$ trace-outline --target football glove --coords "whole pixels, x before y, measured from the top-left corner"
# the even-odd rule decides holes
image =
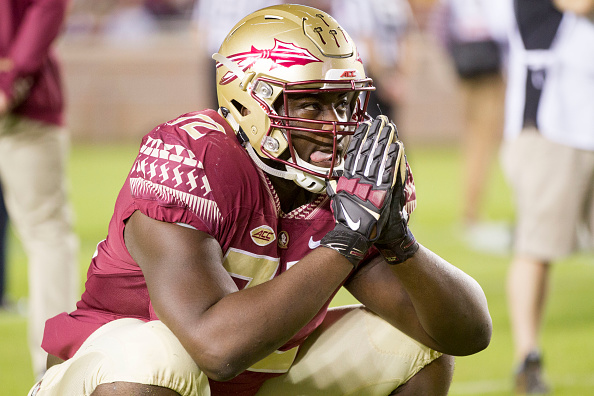
[[[392,192],[390,207],[389,212],[389,216],[375,245],[388,263],[394,265],[405,261],[414,255],[418,249],[419,245],[408,226],[409,214],[414,208],[414,201],[412,207],[407,211],[406,207],[407,203],[407,197],[405,192],[407,187],[414,190],[414,183],[412,179],[412,175],[404,154],[404,150],[402,150],[402,157],[398,165],[397,180]]]
[[[360,124],[353,136],[345,157],[344,172],[338,180],[327,180],[327,192],[331,200],[331,207],[337,226],[323,237],[320,245],[336,250],[344,256],[356,267],[363,258],[373,242],[380,236],[387,220],[391,202],[392,190],[397,178],[398,162],[402,155],[402,144],[398,139],[396,127],[386,116],[380,116],[373,121]]]

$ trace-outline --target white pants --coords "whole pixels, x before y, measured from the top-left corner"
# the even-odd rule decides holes
[[[78,240],[73,231],[73,215],[67,196],[66,170],[69,139],[66,131],[58,127],[15,116],[0,117],[0,179],[10,220],[20,238],[28,259],[29,312],[28,337],[32,359],[34,374],[39,377],[45,370],[47,354],[41,349],[41,344],[45,322],[49,318],[64,311],[72,311],[79,297]]]
[[[296,395],[325,396],[364,396],[387,395],[399,386],[405,383],[424,367],[442,355],[413,340],[366,309],[359,306],[350,306],[331,310],[322,324],[302,345],[293,364],[287,367],[286,373],[265,382],[256,396]],[[90,395],[98,385],[117,381],[141,383],[169,388],[184,396],[210,396],[210,391],[207,377],[196,365],[173,334],[161,321],[154,321],[145,323],[137,319],[127,318],[113,321],[101,327],[88,338],[72,358],[49,369],[43,379],[30,392],[30,396],[77,396]]]

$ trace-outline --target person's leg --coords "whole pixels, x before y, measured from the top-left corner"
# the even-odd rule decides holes
[[[527,129],[513,141],[507,142],[502,153],[504,170],[513,190],[516,207],[515,253],[508,272],[507,288],[510,317],[515,346],[515,360],[520,365],[530,353],[538,349],[538,338],[541,327],[548,288],[549,268],[553,261],[574,251],[577,245],[576,226],[584,216],[589,206],[588,198],[594,170],[594,153],[574,149],[549,141],[534,129]]]
[[[542,360],[540,352],[539,340],[548,290],[550,264],[533,258],[518,256],[513,259],[509,270],[507,288],[510,317],[515,355],[515,391],[519,394],[545,394],[549,393],[549,387],[543,376]]]
[[[508,301],[512,331],[515,347],[515,360],[519,365],[529,353],[539,349],[539,338],[545,304],[547,296],[550,264],[533,258],[519,256],[514,258],[509,269],[507,284]]]
[[[66,179],[67,159],[69,144],[67,132],[60,128],[21,118],[14,117],[10,126],[3,136],[0,148],[2,179],[6,206],[12,223],[19,236],[28,257],[29,299],[29,343],[33,364],[34,373],[37,377],[45,371],[46,355],[40,347],[45,321],[56,314],[74,309],[79,296],[80,282],[78,263],[78,240],[73,230],[73,215],[68,199],[68,184]]]
[[[539,348],[539,335],[541,331],[547,296],[550,267],[553,262],[574,251],[577,246],[577,226],[583,218],[586,211],[594,167],[594,153],[575,149],[549,141],[534,129],[526,129],[516,139],[506,142],[502,155],[504,170],[514,193],[516,208],[516,226],[514,240],[514,257],[509,268],[507,288],[510,317],[515,346],[516,374],[516,390],[520,393],[525,392],[537,394],[546,393],[549,389],[542,377],[542,363]]]
[[[494,74],[461,81],[464,105],[465,130],[463,136],[464,170],[464,191],[463,220],[466,225],[471,225],[481,220],[481,211],[486,188],[488,184],[490,172],[503,134],[503,110],[505,91],[505,85],[501,74]]]

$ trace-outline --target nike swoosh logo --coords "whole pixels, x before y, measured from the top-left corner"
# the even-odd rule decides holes
[[[321,240],[316,241],[312,239],[314,238],[310,236],[310,239],[308,243],[309,248],[313,250],[314,249],[320,246],[320,244]]]
[[[359,229],[360,225],[360,219],[356,222],[353,221],[350,217],[342,204],[342,202],[340,205],[343,213],[347,222],[347,224],[353,231],[357,231]]]

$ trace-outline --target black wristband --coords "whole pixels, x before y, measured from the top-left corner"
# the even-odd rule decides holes
[[[362,235],[356,232],[350,230],[338,223],[335,228],[327,233],[321,240],[320,245],[337,251],[346,258],[356,268],[365,255],[372,244],[371,242]]]
[[[402,237],[393,241],[385,243],[376,243],[375,245],[388,263],[389,264],[393,265],[401,263],[413,256],[419,250],[419,245],[414,236],[408,227],[406,227],[406,234]]]

